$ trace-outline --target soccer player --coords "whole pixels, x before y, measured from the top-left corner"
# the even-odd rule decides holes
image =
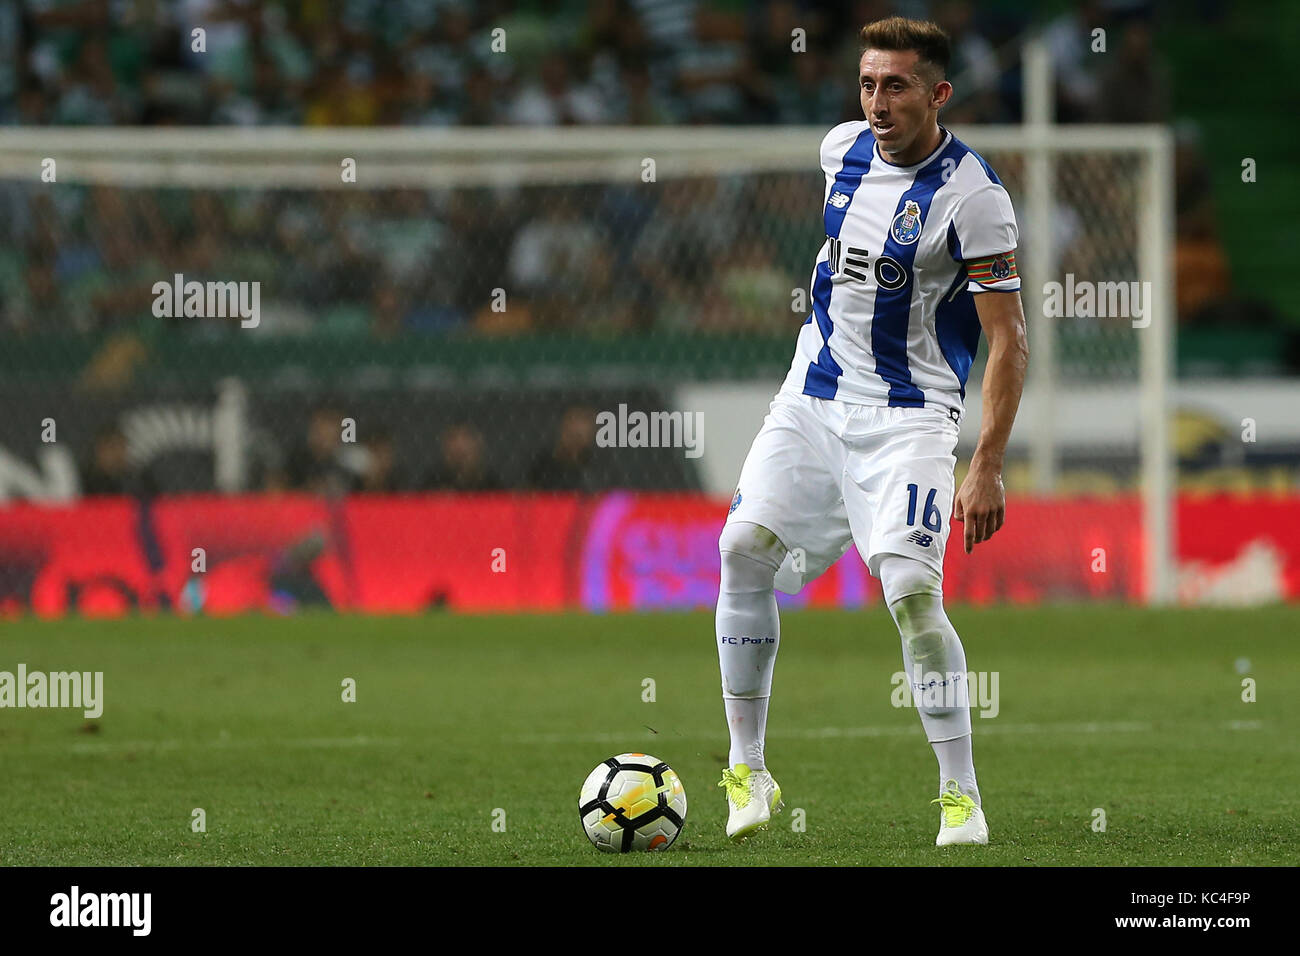
[[[987,162],[938,123],[938,113],[950,98],[948,38],[935,24],[894,17],[870,23],[861,30],[860,94],[865,120],[838,124],[822,140],[820,158],[826,181],[823,215],[826,235],[811,279],[812,311],[799,332],[793,363],[746,458],[720,539],[721,577],[716,623],[724,706],[732,739],[722,783],[730,806],[727,836],[740,839],[763,827],[782,804],[780,788],[764,764],[764,737],[780,628],[774,588],[794,594],[855,545],[876,578],[901,638],[904,661],[922,724],[939,764],[940,845],[989,841],[973,762],[964,648],[943,610],[942,569],[950,516],[962,522],[965,552],[990,538],[1004,523],[1003,456],[1022,392],[1028,356],[1014,251],[1018,232],[1008,194]],[[982,330],[989,340],[980,433],[967,475],[954,499],[954,465],[967,378]]]

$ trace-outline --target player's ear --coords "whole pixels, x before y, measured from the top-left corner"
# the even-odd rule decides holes
[[[952,84],[945,79],[940,81],[933,87],[931,95],[931,107],[935,109],[943,107],[952,96],[953,90]]]

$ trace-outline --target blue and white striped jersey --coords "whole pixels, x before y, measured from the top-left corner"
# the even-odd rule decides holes
[[[904,167],[889,163],[877,148],[867,120],[836,125],[821,143],[821,164],[826,177],[824,219],[827,238],[819,254],[811,283],[812,312],[800,331],[793,363],[782,389],[859,404],[962,409],[968,373],[978,347],[980,332],[973,296],[983,290],[1014,291],[1021,287],[1013,256],[1019,234],[1009,195],[988,163],[944,128],[941,145],[921,163]]]

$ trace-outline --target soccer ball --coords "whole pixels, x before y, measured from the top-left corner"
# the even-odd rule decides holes
[[[640,753],[626,753],[605,760],[589,774],[582,787],[579,798],[579,814],[586,836],[600,851],[625,853],[635,850],[665,850],[673,844],[685,821],[687,809],[686,795],[680,778],[667,764],[655,757]]]

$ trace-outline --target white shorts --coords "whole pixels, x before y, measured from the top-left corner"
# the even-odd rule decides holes
[[[783,391],[776,396],[746,458],[727,520],[759,524],[775,534],[789,552],[775,582],[780,590],[793,594],[834,564],[854,542],[869,571],[877,577],[880,557],[891,553],[917,558],[941,573],[954,498],[955,451],[960,425],[948,412],[937,409],[859,405]]]

